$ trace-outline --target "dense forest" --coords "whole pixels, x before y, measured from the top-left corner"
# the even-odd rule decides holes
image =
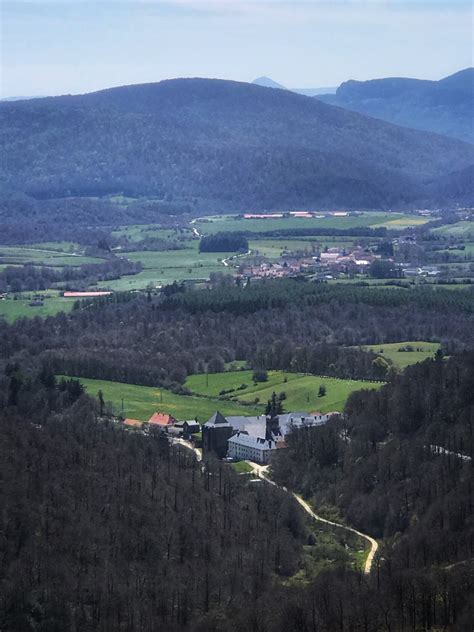
[[[450,622],[453,630],[470,630],[474,622],[474,506],[473,502],[474,402],[472,387],[474,376],[474,356],[471,351],[446,362],[440,358],[410,367],[379,391],[353,393],[346,406],[346,418],[321,428],[310,428],[290,434],[288,450],[279,451],[273,463],[273,475],[278,482],[313,498],[316,506],[337,506],[348,523],[384,541],[377,571],[377,584],[392,590],[392,608],[399,609],[401,618],[390,626],[380,618],[378,629],[444,629]],[[459,603],[463,602],[464,615],[459,619],[448,616],[450,598],[442,597],[443,589],[454,579],[449,573],[459,573]],[[412,582],[421,582],[418,588],[423,605],[420,609],[410,602],[414,595]],[[375,611],[382,602],[377,600]]]
[[[0,536],[0,629],[10,632],[86,630],[120,631],[254,629],[260,607],[270,602],[273,583],[295,574],[301,563],[302,546],[307,536],[303,522],[295,503],[281,491],[247,486],[231,469],[215,461],[200,467],[192,453],[170,448],[166,437],[128,434],[107,421],[98,421],[95,404],[71,383],[66,389],[49,375],[22,376],[20,367],[10,366],[1,384],[0,437],[1,508]]]
[[[183,393],[185,377],[194,373],[223,371],[225,362],[245,359],[253,368],[278,369],[350,378],[384,378],[391,369],[387,365],[383,375],[374,355],[358,349],[360,345],[407,340],[433,340],[442,342],[446,354],[473,346],[473,292],[466,290],[382,289],[358,287],[346,288],[290,280],[255,284],[242,288],[224,287],[209,291],[174,291],[168,296],[135,296],[122,293],[93,303],[85,302],[70,314],[61,314],[45,319],[19,320],[13,324],[0,321],[0,342],[3,357],[12,361],[26,357],[33,367],[45,364],[57,373],[149,385],[163,385]]]
[[[179,79],[150,84],[120,87],[89,94],[0,103],[0,125],[3,151],[10,159],[1,163],[0,180],[4,190],[25,193],[40,199],[70,197],[100,197],[121,192],[125,195],[155,197],[163,207],[170,205],[185,210],[237,210],[303,207],[390,208],[420,204],[438,204],[452,195],[449,179],[443,182],[442,191],[429,184],[453,172],[460,172],[474,163],[473,147],[462,141],[400,127],[325,104],[315,99],[285,91],[237,82],[200,79]]]
[[[245,253],[249,249],[247,237],[243,233],[237,232],[219,232],[214,234],[205,236],[201,238],[199,246],[200,252],[240,252]]]

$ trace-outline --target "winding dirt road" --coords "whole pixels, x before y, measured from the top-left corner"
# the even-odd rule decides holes
[[[351,527],[325,519],[314,512],[308,503],[300,496],[294,492],[289,491],[287,488],[279,486],[267,476],[269,466],[255,463],[256,462],[246,461],[252,468],[252,474],[272,485],[281,489],[287,493],[291,494],[305,511],[309,515],[315,520],[329,525],[349,531],[359,536],[369,542],[370,548],[364,567],[364,574],[370,574],[375,555],[378,549],[378,544],[374,538]],[[202,453],[189,441],[184,440],[180,438],[173,438],[170,442],[176,445],[180,445],[188,449],[193,451],[198,461],[202,461]]]
[[[378,548],[378,544],[374,538],[351,527],[325,519],[314,512],[306,501],[297,494],[289,491],[284,487],[279,486],[267,476],[268,465],[263,466],[253,462],[248,461],[249,465],[253,468],[253,474],[260,478],[292,495],[303,509],[315,520],[336,527],[341,528],[356,534],[370,543],[370,549],[364,567],[364,573],[369,574],[371,571],[374,558]]]

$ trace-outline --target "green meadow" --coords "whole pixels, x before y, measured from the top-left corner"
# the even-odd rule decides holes
[[[38,247],[0,246],[0,264],[22,264],[31,263],[37,265],[45,265],[51,267],[76,266],[92,263],[102,263],[104,260],[100,258],[85,256],[80,253],[71,253],[63,252],[61,248],[53,249],[51,241],[46,244],[37,244]],[[58,242],[58,244],[67,244],[70,242]]]
[[[440,344],[435,342],[411,341],[402,342],[374,345],[367,345],[362,348],[369,349],[392,362],[393,365],[401,369],[407,368],[406,367],[433,357],[436,352],[440,347]],[[402,351],[405,347],[413,348],[413,351]]]
[[[197,418],[200,423],[205,422],[216,410],[220,410],[223,415],[253,415],[261,412],[258,408],[251,406],[244,406],[236,402],[228,402],[209,397],[188,396],[175,394],[165,389],[101,380],[82,378],[78,378],[91,396],[97,396],[98,391],[102,390],[106,402],[111,402],[116,413],[124,414],[123,416],[144,421],[148,420],[153,413],[157,411],[168,413],[180,420]]]
[[[116,412],[128,417],[146,421],[154,412],[159,411],[171,414],[180,420],[196,418],[203,423],[218,409],[223,415],[239,415],[248,416],[262,414],[267,401],[275,390],[278,393],[285,392],[287,396],[283,406],[286,411],[314,411],[329,412],[335,410],[342,411],[350,393],[357,390],[379,388],[379,383],[308,376],[277,371],[269,372],[269,380],[264,383],[252,384],[252,371],[234,371],[216,374],[197,374],[187,377],[186,386],[195,394],[187,396],[175,394],[166,389],[78,377],[90,396],[97,396],[98,391],[102,390],[106,401],[111,402]],[[223,389],[237,387],[244,383],[248,384],[246,391],[238,391],[238,399],[220,399],[219,392]],[[324,397],[317,397],[320,384],[325,384],[327,392]]]
[[[168,240],[192,239],[193,235],[192,231],[189,229],[165,229],[156,224],[137,224],[133,225],[121,226],[112,231],[112,235],[116,237],[125,237],[130,241],[140,241],[147,238],[154,238]]]
[[[49,297],[43,300],[43,305],[33,307],[28,304],[32,301],[32,293],[27,293],[21,294],[22,298],[15,299],[11,298],[0,300],[0,318],[4,318],[9,322],[13,322],[21,317],[26,317],[31,318],[36,316],[45,317],[53,315],[61,311],[68,312],[72,310],[76,298],[65,298],[54,292],[50,291],[45,293],[43,291],[39,294],[45,294]]]
[[[388,222],[398,221],[403,224],[393,227],[400,228],[404,223],[413,222],[417,225],[428,221],[428,219],[400,213],[367,211],[359,215],[336,217],[327,213],[321,213],[312,218],[290,217],[259,219],[240,219],[235,215],[211,216],[197,219],[193,225],[202,233],[207,234],[223,231],[243,231],[260,232],[300,228],[333,228],[348,229],[358,227],[368,227],[384,225]]]
[[[144,251],[123,253],[130,261],[141,261],[145,269],[137,275],[127,276],[117,280],[107,282],[107,287],[113,290],[124,290],[145,289],[149,283],[156,287],[177,281],[184,280],[208,279],[212,272],[234,272],[233,268],[223,266],[222,260],[230,254],[222,253],[199,253],[198,240],[189,242],[188,247],[180,250],[158,251]]]
[[[343,411],[348,397],[353,391],[378,388],[382,385],[376,382],[349,380],[277,371],[268,371],[268,381],[254,384],[252,380],[252,371],[233,371],[223,373],[207,374],[196,374],[188,377],[185,384],[192,392],[209,396],[216,397],[221,390],[237,389],[226,395],[236,401],[256,403],[258,407],[264,407],[274,391],[278,394],[283,392],[287,395],[283,403],[285,411],[305,411],[309,412],[316,411],[326,412],[337,411]],[[326,395],[322,397],[318,396],[319,387],[323,384],[326,388]],[[243,384],[247,388],[237,390]]]
[[[468,221],[462,221],[452,224],[448,224],[443,226],[432,229],[432,232],[438,234],[446,236],[459,237],[461,238],[474,240],[474,222]]]

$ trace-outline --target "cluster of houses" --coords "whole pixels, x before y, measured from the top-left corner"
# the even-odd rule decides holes
[[[196,420],[178,421],[167,413],[155,412],[146,423],[135,419],[124,419],[123,426],[133,429],[139,428],[145,431],[152,429],[165,432],[170,438],[181,437],[202,447],[204,457],[211,454],[223,459],[238,460],[249,460],[266,465],[275,451],[286,447],[285,438],[291,430],[324,425],[330,417],[340,414],[336,412],[324,413],[318,412],[297,412],[281,414],[273,418],[265,415],[255,416],[225,416],[217,411],[201,426]]]
[[[135,428],[147,431],[151,429],[165,432],[171,436],[183,437],[185,439],[190,439],[193,435],[198,434],[201,430],[200,424],[195,420],[178,421],[171,414],[160,412],[155,412],[146,422],[131,418],[124,419],[122,423],[127,428]]]
[[[368,267],[374,260],[382,258],[380,256],[366,251],[361,248],[356,248],[351,251],[338,247],[331,247],[322,252],[315,250],[311,254],[307,253],[302,254],[287,252],[283,252],[280,260],[275,262],[264,261],[240,266],[240,272],[243,276],[255,278],[283,278],[303,274],[328,274],[333,278],[341,273],[352,273],[357,274],[367,272]]]

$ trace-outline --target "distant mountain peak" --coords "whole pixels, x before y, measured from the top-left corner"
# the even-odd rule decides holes
[[[254,79],[252,83],[263,87],[267,87],[270,88],[287,90],[287,88],[283,85],[266,76],[262,76],[255,79]]]

